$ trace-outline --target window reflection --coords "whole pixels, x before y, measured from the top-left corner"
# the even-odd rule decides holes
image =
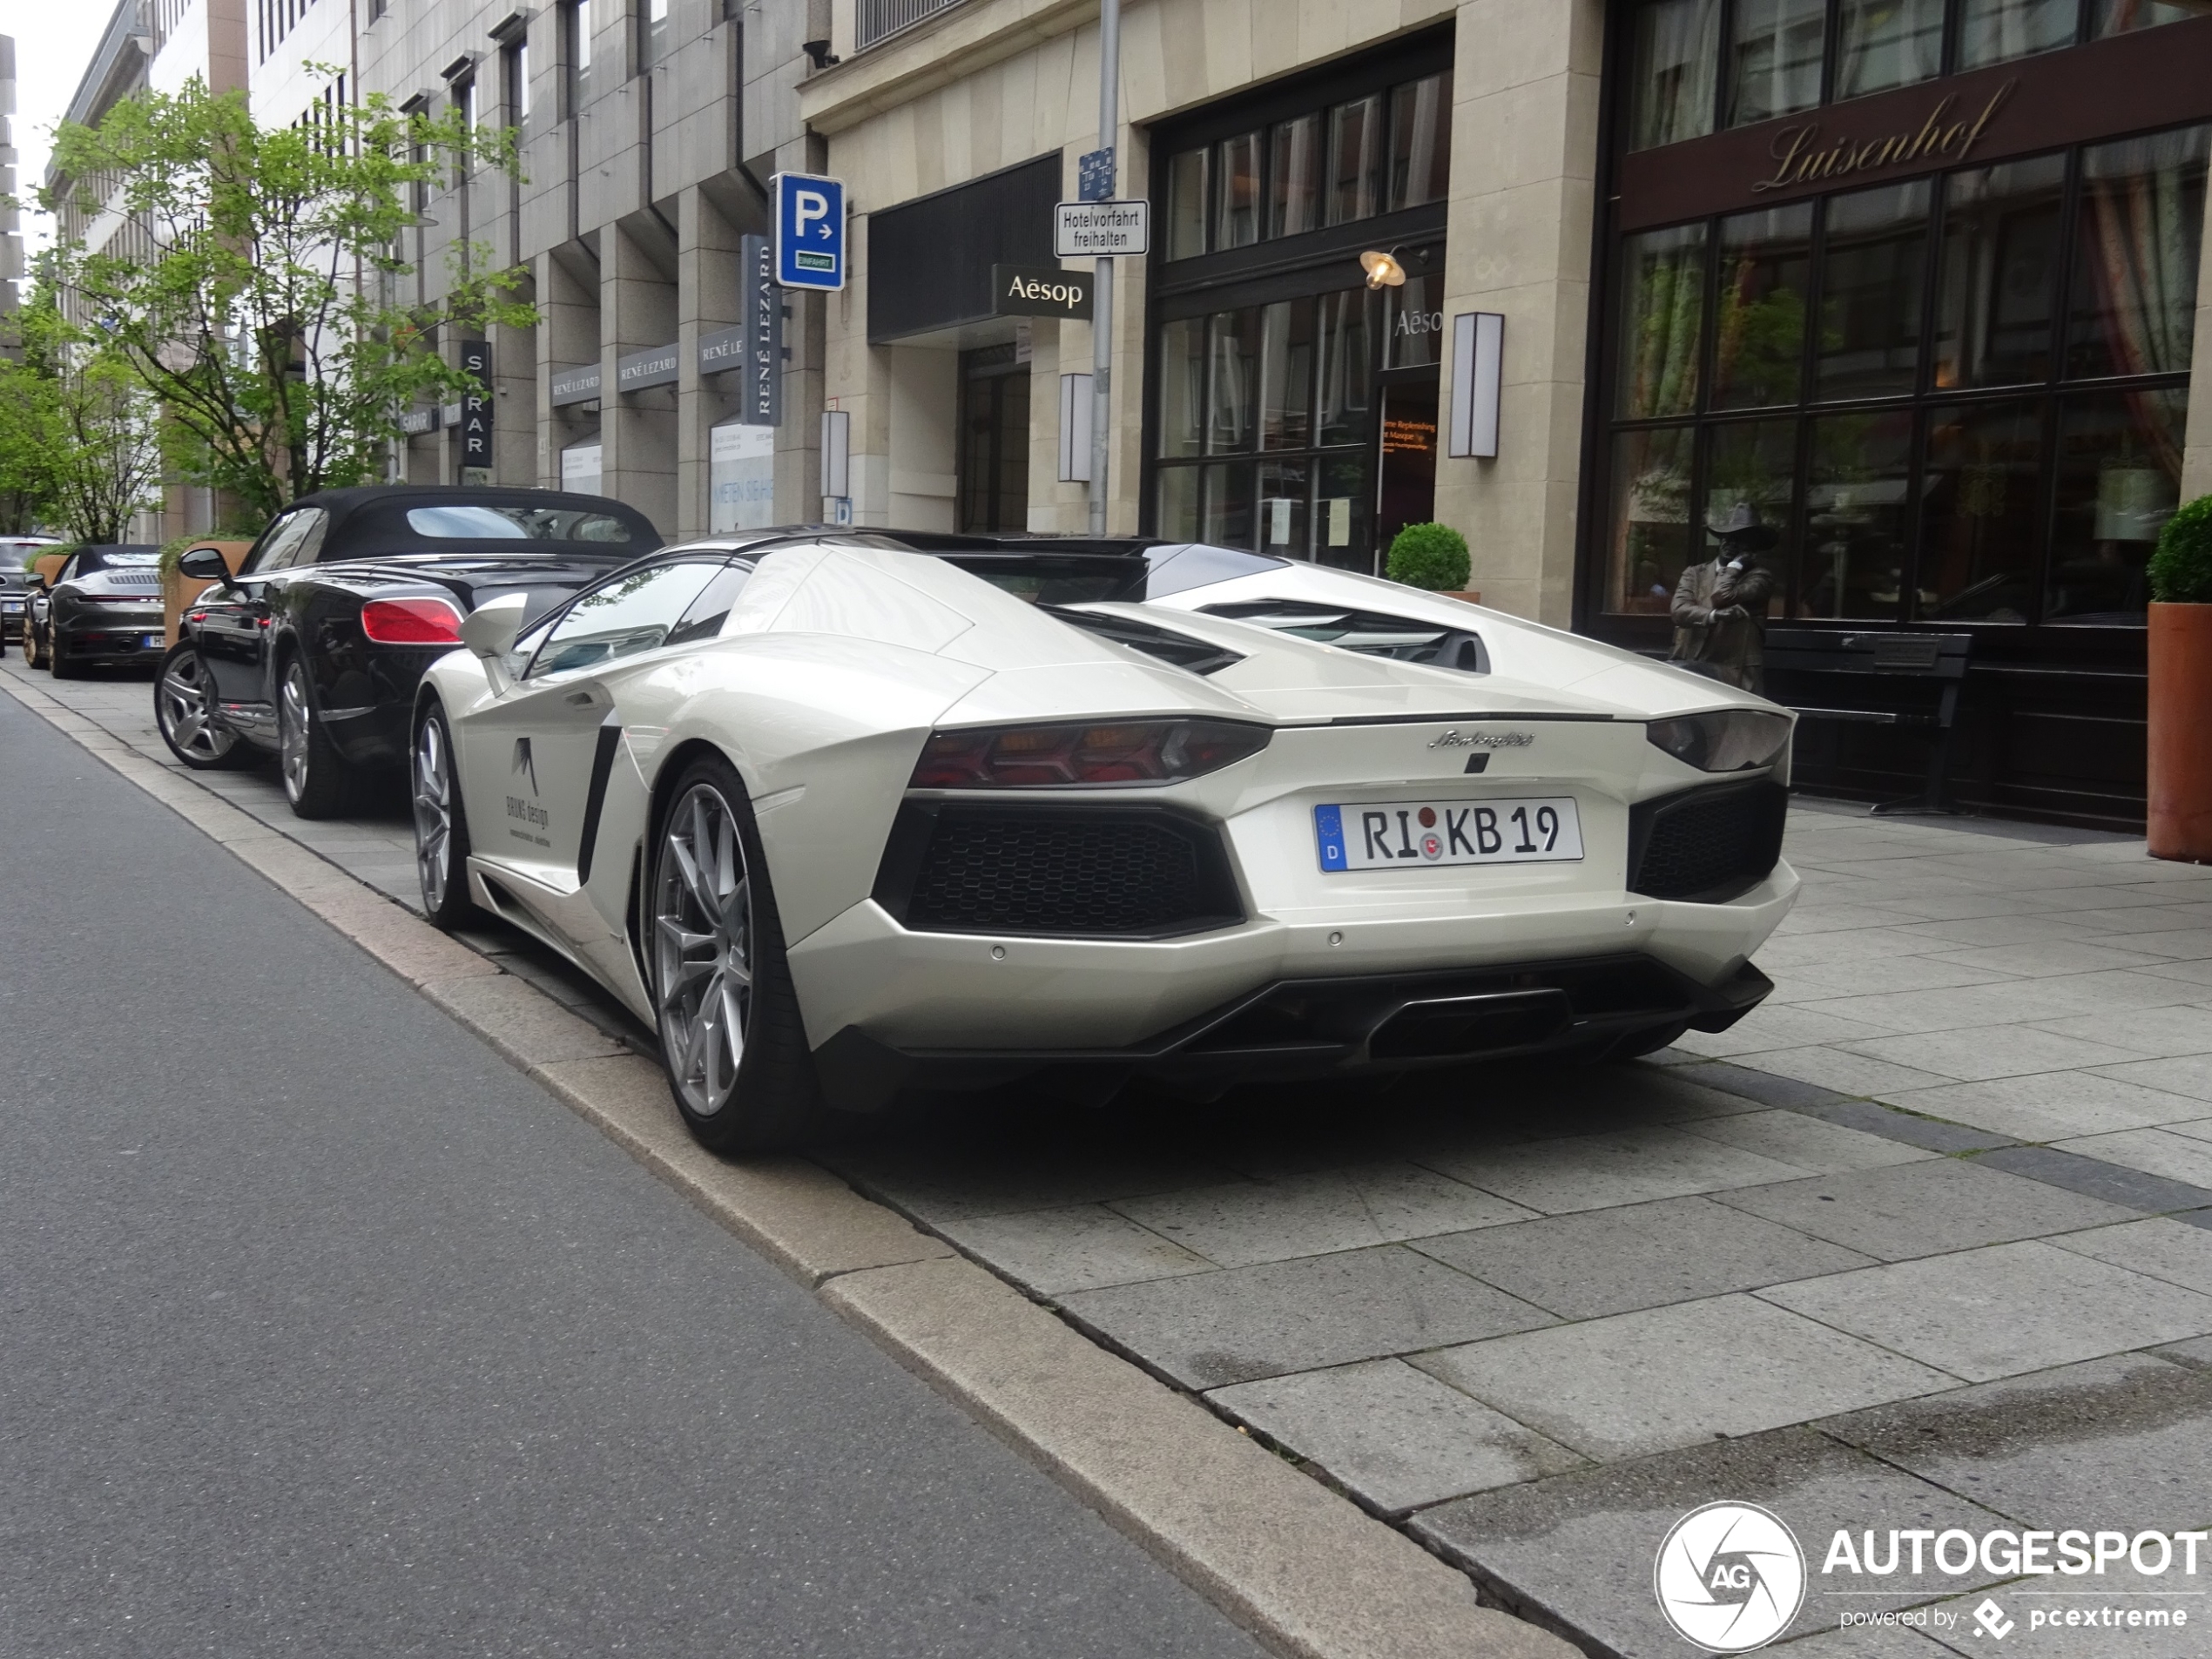
[[[1194,541],[1199,538],[1198,507],[1200,469],[1195,467],[1163,468],[1157,475],[1156,530],[1160,536],[1177,541]]]
[[[1702,523],[1744,523],[1775,531],[1776,545],[1750,556],[1777,579],[1770,613],[1780,615],[1786,575],[1795,559],[1795,523],[1792,508],[1797,422],[1793,419],[1731,421],[1711,428]],[[1717,550],[1717,544],[1702,537],[1691,555],[1696,559],[1710,559]]]
[[[1826,24],[1826,0],[1736,0],[1728,61],[1730,75],[1729,99],[1730,125],[1743,125],[1811,107],[1819,101]]]
[[[1804,507],[1804,555],[1797,573],[1797,615],[1807,619],[1896,619],[1909,546],[1909,488],[1912,447],[1912,416],[1908,409],[1830,415],[1811,421],[1810,459]]]
[[[1711,131],[1715,98],[1715,70],[1718,57],[1720,0],[1647,0],[1635,14],[1631,53],[1630,150],[1641,150],[1699,136]]]
[[[1609,610],[1632,614],[1667,615],[1674,588],[1689,556],[1689,513],[1694,428],[1672,428],[1622,433],[1614,445],[1608,560]]]
[[[1960,39],[1960,68],[1966,69],[2006,61],[2073,44],[2079,17],[2076,0],[1965,0]]]
[[[1384,153],[1382,127],[1383,99],[1376,95],[1337,105],[1330,113],[1328,222],[1332,225],[1373,216],[1380,208]]]
[[[2198,127],[2092,148],[2083,154],[2081,195],[2067,361],[2069,376],[2185,373],[2190,368],[2202,233],[2206,217],[2207,158],[2212,127]]]
[[[2161,529],[2178,503],[2187,391],[2166,387],[2073,398],[2062,406],[2056,469],[2056,508],[2044,612],[2049,620],[2076,624],[2141,624],[2148,597],[2145,566]]]
[[[1258,241],[1260,234],[1260,167],[1261,134],[1254,132],[1237,136],[1223,142],[1219,150],[1221,180],[1213,246],[1217,249],[1238,247]]]
[[[1314,523],[1314,556],[1318,563],[1347,569],[1367,569],[1368,561],[1364,550],[1369,543],[1370,489],[1367,458],[1363,454],[1325,458],[1321,462]]]
[[[1321,296],[1318,301],[1318,315],[1317,367],[1318,383],[1317,442],[1322,445],[1362,442],[1367,439],[1372,376],[1366,325],[1367,306],[1365,290],[1356,289]]]
[[[1696,408],[1707,249],[1705,226],[1701,223],[1629,238],[1623,250],[1620,313],[1621,368],[1618,412],[1627,418],[1643,418],[1687,413]]]
[[[1201,451],[1204,427],[1206,321],[1203,317],[1170,321],[1163,326],[1159,385],[1160,454],[1166,456],[1195,455]]]
[[[1253,530],[1253,468],[1248,462],[1206,467],[1199,539],[1231,548],[1251,547]]]
[[[1813,208],[1809,203],[1735,216],[1722,221],[1711,406],[1716,408],[1759,407],[1796,402],[1799,395]]]
[[[1271,144],[1271,179],[1269,234],[1277,237],[1306,233],[1320,226],[1320,197],[1322,118],[1318,112],[1278,124],[1272,130]]]
[[[1918,372],[1924,257],[1931,195],[1925,180],[1831,197],[1826,206],[1826,239],[1817,367],[1818,396],[1827,401],[1904,393],[1913,389]]]
[[[1170,158],[1168,172],[1167,259],[1178,260],[1205,253],[1210,152],[1203,148],[1184,152]]]
[[[2040,401],[1943,407],[1930,412],[1921,489],[1919,615],[1934,620],[2024,623],[2032,617],[2032,574],[2040,544],[2043,405]]]
[[[1262,393],[1261,443],[1269,448],[1303,448],[1309,442],[1313,356],[1314,300],[1304,299],[1266,306],[1262,312],[1261,376]]]
[[[1210,391],[1205,447],[1211,454],[1252,448],[1256,429],[1260,314],[1257,309],[1215,314],[1210,325]]]
[[[1449,158],[1451,81],[1447,72],[1397,87],[1392,94],[1392,157],[1390,171],[1389,208],[1393,211],[1442,199],[1446,195]]]
[[[1945,19],[1945,0],[1844,0],[1840,10],[1835,98],[1848,98],[1923,81],[1940,73]]]
[[[1386,291],[1387,309],[1386,367],[1398,368],[1430,365],[1440,362],[1443,327],[1443,280],[1440,273],[1409,277],[1400,287]]]
[[[2203,15],[2203,8],[2183,0],[2177,3],[2173,0],[2093,0],[2091,33],[2093,38],[2128,32]]]
[[[2041,381],[2049,375],[2066,158],[2052,156],[1952,174],[1946,179],[1944,233],[1940,258],[1934,384],[1942,388]]]

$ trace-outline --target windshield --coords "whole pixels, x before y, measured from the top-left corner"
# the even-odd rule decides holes
[[[465,540],[526,540],[626,544],[632,540],[631,526],[611,515],[577,509],[488,504],[452,504],[410,508],[406,515],[409,529],[427,538]]]

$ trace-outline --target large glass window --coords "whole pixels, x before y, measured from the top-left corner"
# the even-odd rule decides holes
[[[1955,173],[1946,178],[1934,372],[1937,386],[1946,388],[2041,382],[2050,373],[2067,158],[2054,155]]]
[[[1689,516],[1695,428],[1675,427],[1625,432],[1615,440],[1608,549],[1608,609],[1629,614],[1666,615],[1674,589],[1690,554]]]
[[[1968,69],[2007,61],[2074,44],[2079,13],[2078,0],[1964,0],[1959,67]]]
[[[2206,218],[2207,158],[2212,127],[2202,126],[2095,147],[2085,152],[2067,358],[2072,375],[2154,374],[2187,372],[2191,358],[2202,226]]]
[[[1825,253],[1821,280],[1820,331],[1816,357],[1817,395],[1825,401],[1904,394],[1913,390],[1919,359],[1924,268],[1932,192],[1925,179],[1837,196],[1825,204]]]
[[[1842,0],[1839,15],[1835,98],[1849,98],[1925,80],[1941,73],[1946,10],[1945,0]]]
[[[2056,503],[2045,608],[2047,620],[2072,624],[2118,624],[2141,621],[2148,597],[2144,569],[2160,531],[2179,502],[2186,390],[2169,387],[2074,397],[2062,403],[2056,458]]]
[[[2092,37],[2099,37],[2131,31],[2203,15],[2203,8],[2191,0],[2092,0]]]
[[[1812,203],[1738,215],[1722,219],[1711,403],[1717,409],[1796,403],[1799,399],[1804,338],[1804,320],[1810,287]]]
[[[1928,411],[1920,501],[1919,614],[1933,620],[2020,623],[2032,619],[2033,556],[2041,540],[2039,523],[2042,498],[2044,404],[2040,400],[1940,407]]]
[[[1729,107],[1730,125],[1748,125],[1812,107],[1820,101],[1825,38],[1827,0],[1736,0],[1727,63],[1730,75]]]
[[[1910,409],[1832,414],[1810,421],[1804,560],[1797,571],[1796,615],[1804,618],[1894,619],[1898,612],[1911,543],[1910,499],[1914,415]]]
[[[1362,287],[1168,321],[1160,327],[1155,514],[1157,533],[1345,565],[1366,561],[1372,481],[1374,347],[1368,315],[1383,303]]]
[[[1271,126],[1172,153],[1166,161],[1163,237],[1167,259],[1177,260],[1440,201],[1449,193],[1451,76],[1443,71],[1277,122]]]
[[[1622,371],[1619,377],[1618,414],[1633,419],[1688,414],[1696,404],[1707,252],[1706,227],[1699,224],[1630,237],[1623,249],[1620,317]]]
[[[1649,0],[1635,12],[1631,48],[1629,149],[1641,150],[1703,135],[1711,131],[1714,112],[1721,10],[1720,0]]]

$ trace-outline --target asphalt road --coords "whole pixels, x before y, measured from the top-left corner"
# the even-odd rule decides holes
[[[1255,1656],[1257,1645],[1124,1539],[327,927],[10,700],[0,697],[0,843],[9,849],[0,964],[0,1655],[491,1655],[1178,1656]]]

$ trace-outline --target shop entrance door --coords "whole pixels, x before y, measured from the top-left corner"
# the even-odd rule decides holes
[[[1439,413],[1439,384],[1433,378],[1387,383],[1384,388],[1379,443],[1376,541],[1378,572],[1385,569],[1391,542],[1406,525],[1433,520]]]
[[[961,417],[956,529],[962,531],[1022,531],[1028,529],[1030,381],[1030,364],[1017,360],[1016,347],[1011,342],[961,354]]]

